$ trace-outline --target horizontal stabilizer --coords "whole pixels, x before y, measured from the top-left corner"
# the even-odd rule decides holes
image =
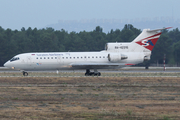
[[[166,29],[169,29],[173,27],[168,27],[166,28],[159,29],[151,30],[147,30],[147,32],[154,32]]]

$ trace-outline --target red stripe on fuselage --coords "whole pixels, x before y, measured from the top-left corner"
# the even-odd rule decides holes
[[[130,64],[124,64],[127,65],[134,65],[136,64],[132,64],[128,63]]]

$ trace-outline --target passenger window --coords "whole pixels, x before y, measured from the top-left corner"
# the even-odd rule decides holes
[[[101,58],[101,57],[102,56],[98,57]]]
[[[53,59],[53,57],[50,58]]]
[[[71,57],[70,58],[71,60]]]
[[[57,59],[57,57],[54,58]]]
[[[94,58],[93,56],[92,58]]]
[[[90,58],[89,56],[88,58]]]
[[[68,57],[65,58],[68,59]]]
[[[83,58],[82,56],[81,58]]]
[[[61,58],[64,59],[64,57]]]
[[[77,57],[78,59],[80,58],[78,57]]]
[[[39,58],[42,59],[42,57]]]
[[[98,58],[97,55],[96,58]]]
[[[45,56],[44,59],[46,59]]]
[[[38,58],[39,57],[35,58],[38,59]]]
[[[102,57],[105,58],[105,56]]]
[[[49,57],[48,58],[49,60]]]

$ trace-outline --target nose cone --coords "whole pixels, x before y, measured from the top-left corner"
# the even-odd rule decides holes
[[[8,67],[9,69],[10,65],[10,64],[8,60],[4,65],[4,67]]]
[[[12,62],[8,61],[4,64],[4,67],[11,69],[15,69],[14,64]]]
[[[7,61],[4,65],[4,67],[7,67]]]

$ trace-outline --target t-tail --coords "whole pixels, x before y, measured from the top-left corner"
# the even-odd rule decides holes
[[[134,39],[131,43],[133,46],[131,46],[133,50],[134,48],[134,52],[137,52],[150,51],[148,52],[152,51],[160,36],[162,32],[160,31],[165,29],[169,29],[172,27],[168,27],[168,28],[157,29],[153,30],[148,29],[144,29],[140,35]]]
[[[153,30],[148,29],[144,29],[140,35],[135,38],[132,42],[121,42],[111,43],[107,43],[105,47],[106,51],[111,52],[113,52],[110,55],[113,53],[114,54],[120,53],[121,55],[121,60],[133,59],[139,59],[137,60],[138,62],[136,63],[141,63],[138,61],[143,60],[150,60],[151,52],[152,51],[160,36],[162,32],[160,31],[165,29],[169,29],[172,27],[168,27],[168,28],[157,29]]]
[[[144,29],[140,35],[135,38],[132,42],[124,42],[108,43],[106,44],[105,47],[106,50],[112,52],[144,52],[148,53],[147,52],[151,53],[161,34],[162,33],[161,30],[168,29],[172,28],[170,27],[166,28],[152,30],[148,29]]]

